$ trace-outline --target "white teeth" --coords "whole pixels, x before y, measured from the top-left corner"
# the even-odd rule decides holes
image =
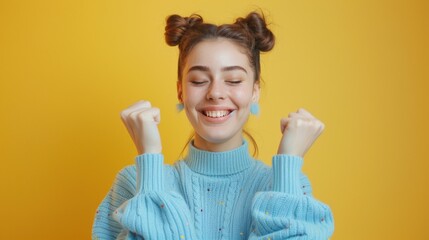
[[[204,113],[206,116],[216,118],[223,117],[229,114],[229,111],[204,111]]]

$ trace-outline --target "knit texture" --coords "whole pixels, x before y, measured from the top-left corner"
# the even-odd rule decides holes
[[[309,180],[301,171],[303,160],[300,156],[282,154],[273,156],[272,169],[259,161],[252,158],[249,154],[247,141],[243,141],[243,145],[233,150],[222,152],[210,152],[197,149],[191,143],[186,157],[172,165],[163,164],[163,154],[144,154],[136,156],[136,164],[125,167],[118,173],[111,189],[97,209],[92,230],[92,239],[224,239],[303,239],[327,240],[334,232],[334,222],[332,212],[328,206],[313,197]]]

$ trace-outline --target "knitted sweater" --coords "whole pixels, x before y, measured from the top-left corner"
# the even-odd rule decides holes
[[[320,239],[326,240],[333,234],[334,228],[333,216],[329,206],[315,199],[308,179],[301,171],[303,160],[300,156],[281,154],[272,157],[272,169],[249,155],[247,140],[240,147],[226,152],[211,152],[200,150],[190,144],[187,156],[173,165],[163,164],[163,154],[143,154],[136,156],[135,165],[125,167],[118,173],[111,189],[96,211],[92,232],[92,239],[173,239],[177,240],[188,239],[272,239]]]

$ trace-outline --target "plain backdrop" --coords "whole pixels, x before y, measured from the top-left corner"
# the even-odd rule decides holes
[[[42,1],[0,1],[0,128],[0,170],[1,208],[0,239],[89,239],[96,208],[109,190],[118,171],[133,162],[137,152],[119,116],[120,111],[139,100],[145,99],[161,109],[160,129],[166,162],[171,164],[178,159],[180,152],[192,130],[184,113],[175,112],[178,48],[165,45],[164,32],[166,16],[176,13],[185,16],[198,12],[208,23],[229,23],[253,10],[263,10],[277,39],[273,51],[261,55],[262,75],[261,116],[251,118],[247,127],[259,144],[260,152],[258,158],[270,165],[280,139],[280,118],[303,107],[326,124],[325,130],[305,156],[303,170],[310,178],[316,198],[328,204],[333,211],[335,222],[334,240],[391,239],[423,239],[427,235],[428,207],[428,101],[428,32],[428,1],[407,0],[315,1],[290,0],[282,1],[234,1],[228,0],[206,1],[120,1],[96,0]]]

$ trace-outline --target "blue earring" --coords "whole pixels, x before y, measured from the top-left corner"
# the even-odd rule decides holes
[[[176,106],[177,111],[180,112],[184,109],[184,104],[182,103],[177,103]]]
[[[250,109],[250,113],[254,115],[258,115],[260,110],[259,108],[259,104],[257,103],[252,103]]]

